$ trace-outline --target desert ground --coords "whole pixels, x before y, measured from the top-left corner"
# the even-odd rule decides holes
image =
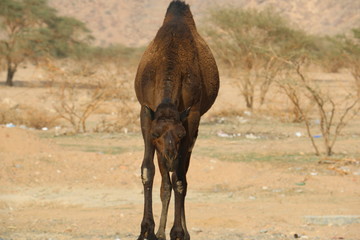
[[[282,120],[271,115],[265,116],[243,110],[244,102],[229,78],[223,77],[218,100],[211,111],[204,116],[188,174],[188,191],[186,203],[187,224],[192,239],[200,240],[281,239],[344,239],[351,240],[360,239],[360,141],[359,116],[354,118],[339,137],[334,148],[335,154],[332,158],[315,156],[303,124]],[[66,123],[60,121],[61,131],[55,127],[42,130],[14,124],[0,125],[0,240],[46,240],[85,239],[134,240],[138,236],[142,216],[143,200],[140,167],[143,155],[143,142],[138,128],[116,132],[94,132],[91,124],[96,120],[96,116],[89,119],[89,132],[79,134],[68,134]],[[49,90],[41,82],[44,76],[41,70],[26,68],[18,72],[15,88],[0,86],[0,102],[14,107],[21,105],[51,110],[52,102],[47,98]],[[157,171],[154,186],[154,213],[156,225],[159,219],[161,205],[159,196],[160,178]],[[325,79],[338,79],[339,74],[317,74]],[[171,228],[174,210],[170,207],[167,234]],[[138,112],[136,100],[132,97],[133,111]],[[0,78],[5,80],[5,73],[1,72]],[[315,140],[321,142],[321,137]],[[128,82],[134,81],[129,77]]]

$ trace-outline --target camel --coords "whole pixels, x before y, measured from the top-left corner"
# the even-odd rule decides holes
[[[216,63],[210,49],[197,31],[189,5],[179,0],[173,0],[168,7],[163,24],[145,51],[139,64],[135,80],[135,92],[141,107],[140,117],[142,134],[145,146],[144,155],[141,167],[141,175],[144,191],[144,209],[141,230],[138,240],[165,240],[165,230],[169,203],[173,189],[175,195],[174,222],[170,234],[171,240],[189,240],[190,236],[186,226],[185,213],[185,198],[187,191],[187,181],[186,176],[189,166],[192,150],[198,135],[198,129],[201,116],[208,111],[213,104],[217,96],[219,88],[219,75]],[[154,231],[155,226],[152,207],[152,195],[153,181],[155,172],[154,157],[156,151],[160,173],[162,178],[160,196],[162,203],[162,208],[159,227],[156,235]]]

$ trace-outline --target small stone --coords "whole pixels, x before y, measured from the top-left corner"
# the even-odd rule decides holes
[[[300,132],[296,132],[295,135],[297,137],[301,137],[302,135],[302,133]]]

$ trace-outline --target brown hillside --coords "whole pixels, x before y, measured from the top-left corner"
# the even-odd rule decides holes
[[[146,0],[135,0],[131,1],[123,0],[61,0],[63,1],[50,0],[51,5],[55,7],[61,14],[75,17],[85,22],[92,31],[96,39],[96,44],[104,46],[111,44],[121,43],[129,46],[138,46],[145,45],[153,38],[163,19],[167,7],[170,0],[158,0],[154,1]],[[205,15],[208,8],[215,7],[233,5],[248,8],[263,8],[271,5],[275,10],[291,20],[295,24],[311,33],[326,34],[338,34],[360,25],[360,1],[348,0],[300,0],[296,1],[278,0],[224,0],[220,1],[210,0],[205,1],[201,0],[188,0],[195,18],[199,25],[200,19]]]

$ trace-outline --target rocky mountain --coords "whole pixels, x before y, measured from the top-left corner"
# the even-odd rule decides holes
[[[75,17],[85,22],[92,31],[96,39],[96,45],[106,46],[119,43],[130,46],[141,46],[147,44],[155,35],[157,30],[161,25],[168,5],[171,0],[57,0],[50,0],[50,4],[58,10],[60,14]],[[246,8],[255,8],[260,9],[271,6],[275,10],[299,27],[311,33],[332,35],[345,32],[352,28],[360,26],[360,0],[254,0],[186,0],[190,5],[196,22],[200,26],[209,8],[216,8],[224,6],[232,6]]]

